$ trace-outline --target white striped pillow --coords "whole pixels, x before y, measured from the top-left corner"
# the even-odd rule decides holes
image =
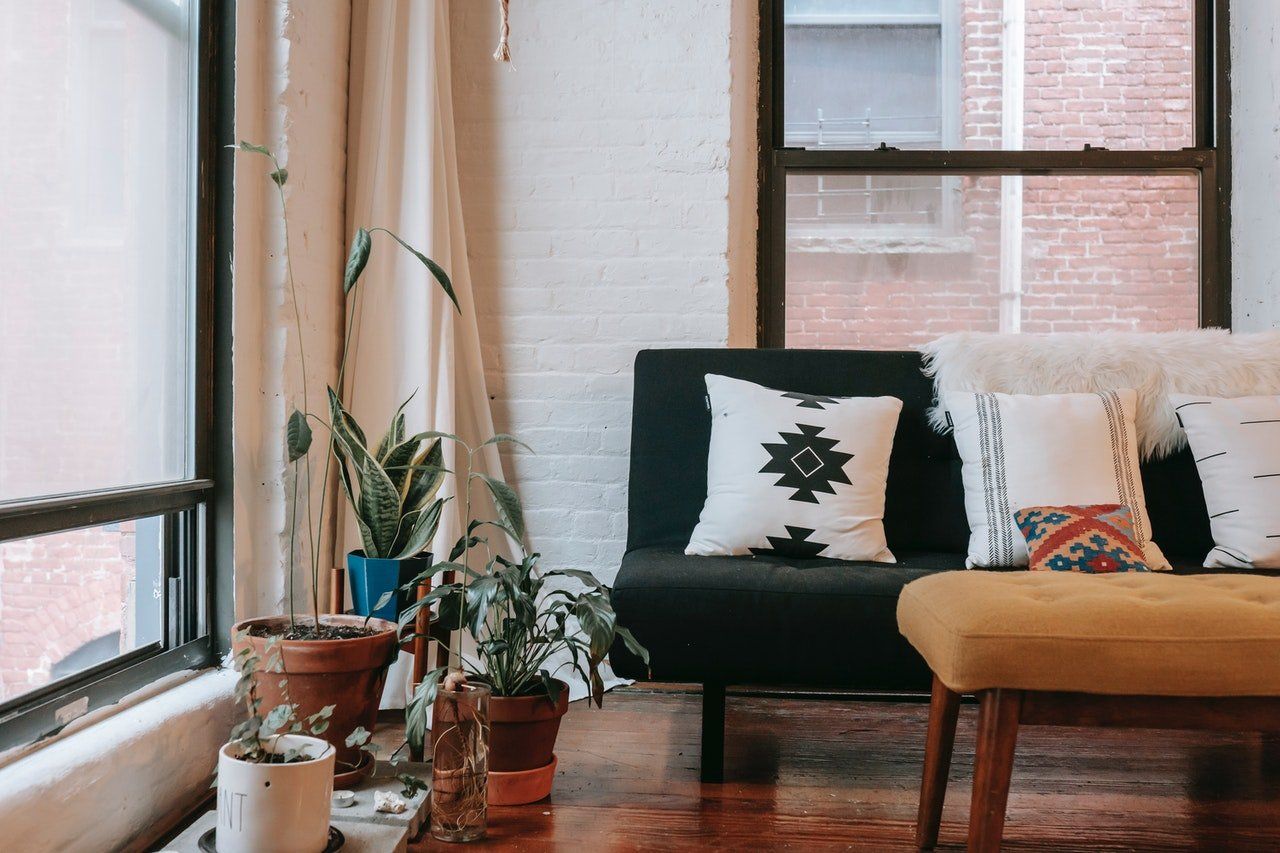
[[[1246,568],[1280,568],[1280,396],[1221,398],[1170,394],[1170,399],[1186,434],[1201,479],[1215,545],[1203,562],[1206,567]]]
[[[1023,566],[1028,564],[1027,546],[1014,521],[1015,511],[1032,506],[1118,504],[1131,508],[1135,538],[1152,570],[1166,570],[1171,567],[1153,540],[1142,486],[1135,424],[1136,392],[1126,389],[1107,392],[1034,396],[960,392],[948,393],[945,400],[961,459],[966,508],[971,533],[967,563],[970,567]]]

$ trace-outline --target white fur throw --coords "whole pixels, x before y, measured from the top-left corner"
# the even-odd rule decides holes
[[[938,401],[950,391],[975,391],[1026,394],[1079,393],[1131,388],[1139,394],[1136,424],[1143,458],[1161,457],[1182,448],[1186,439],[1166,395],[1176,393],[1230,397],[1280,394],[1280,331],[1234,335],[1225,330],[1208,329],[1193,331],[1153,333],[1098,332],[1039,335],[960,332],[946,335],[920,348],[925,358],[924,373],[934,378],[935,406],[929,410],[930,423],[939,433],[949,430],[945,412]]]

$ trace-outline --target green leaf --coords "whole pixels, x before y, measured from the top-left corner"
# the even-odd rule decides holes
[[[593,666],[604,659],[612,645],[615,636],[616,618],[610,605],[603,595],[598,593],[592,593],[579,597],[574,608],[574,614],[583,630],[587,635],[590,645],[591,657]]]
[[[523,541],[525,537],[525,526],[520,502],[515,490],[506,483],[484,474],[474,474],[473,477],[481,479],[488,487],[493,497],[500,516],[514,534],[517,541]]]
[[[487,440],[480,445],[482,447],[495,444],[504,443],[512,443],[520,446],[530,453],[534,453],[533,449],[528,445],[514,436],[507,434],[497,434]]]
[[[292,718],[294,713],[294,707],[288,704],[280,704],[271,710],[262,721],[260,731],[260,736],[270,736],[286,726]]]
[[[368,526],[372,541],[372,549],[366,548],[366,557],[388,558],[395,539],[401,516],[400,496],[387,474],[368,450],[364,443],[355,441],[351,432],[334,427],[333,436],[353,465],[360,493],[354,497],[353,505],[358,519]],[[329,389],[331,407],[335,424],[345,422],[353,423],[333,391]],[[343,483],[349,494],[349,483]]]
[[[438,528],[442,510],[447,499],[435,501],[430,507],[420,513],[406,543],[399,553],[395,555],[395,559],[404,559],[415,556],[428,548]]]
[[[420,791],[425,791],[429,790],[429,784],[423,780],[409,774],[402,773],[395,776],[396,780],[400,782],[403,786],[401,793],[403,797],[412,799]]]
[[[615,629],[617,634],[623,641],[625,647],[642,660],[647,668],[650,664],[650,660],[649,653],[645,647],[638,642],[630,630],[621,626],[616,626]]]
[[[546,572],[545,577],[553,577],[560,576],[569,577],[578,580],[586,586],[598,591],[606,593],[610,590],[589,571],[572,569],[561,569]]]
[[[383,593],[376,602],[371,612],[376,612],[388,604],[389,604],[396,594],[396,590],[393,589]]]
[[[428,729],[427,714],[433,703],[441,680],[448,670],[448,666],[436,668],[428,672],[418,686],[406,708],[406,738],[414,752],[421,752],[425,745],[425,736]]]
[[[250,143],[243,140],[238,145],[232,147],[237,147],[242,151],[261,154],[269,157],[273,156],[270,150],[264,146]]]
[[[539,671],[539,676],[546,691],[552,705],[557,705],[562,689],[562,683],[552,677],[551,673],[544,668]]]
[[[368,262],[371,249],[371,240],[369,232],[363,228],[359,228],[353,238],[349,255],[344,273],[343,286],[344,294],[351,291]]]
[[[443,449],[438,439],[423,447],[411,460],[411,464],[414,468],[405,479],[401,487],[402,503],[406,510],[422,509],[434,498],[443,484],[446,470],[443,465]],[[405,443],[410,443],[417,440],[416,436]]]
[[[371,733],[362,726],[358,726],[344,741],[346,747],[355,747],[365,745],[371,737]]]
[[[384,228],[375,228],[390,236],[405,249],[415,256],[428,270],[439,284],[446,295],[453,303],[457,312],[462,313],[451,282],[447,274],[437,263],[414,248],[394,233]]]
[[[289,417],[286,426],[286,433],[288,456],[289,462],[293,462],[306,455],[312,443],[313,435],[305,414],[295,408]]]
[[[284,168],[280,168],[268,174],[273,182],[282,187],[286,183],[288,176],[288,170]]]
[[[390,421],[389,427],[383,436],[374,455],[381,464],[386,464],[388,456],[393,448],[400,444],[404,439],[405,418],[403,413],[405,408],[416,394],[416,390],[410,397],[400,404]]]
[[[466,603],[469,627],[473,637],[479,639],[484,628],[487,616],[492,605],[501,588],[500,578],[488,575],[476,579],[466,590]]]

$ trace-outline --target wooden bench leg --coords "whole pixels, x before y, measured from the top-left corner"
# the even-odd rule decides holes
[[[961,695],[951,690],[934,676],[924,757],[924,765],[916,830],[916,845],[919,850],[929,850],[936,847],[951,761]]]
[[[968,843],[969,853],[996,853],[1000,850],[1022,702],[1022,691],[993,689],[978,692],[980,703]]]
[[[723,781],[724,775],[725,699],[725,684],[704,683],[703,690],[701,728],[701,782],[706,783],[718,783]]]

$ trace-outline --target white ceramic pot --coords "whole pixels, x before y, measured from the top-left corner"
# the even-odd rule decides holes
[[[236,744],[228,743],[219,751],[216,839],[218,853],[321,853],[327,845],[336,750],[323,739],[299,735],[284,735],[272,739],[269,748],[277,753],[300,747],[309,760],[285,764],[256,764],[238,759]]]

